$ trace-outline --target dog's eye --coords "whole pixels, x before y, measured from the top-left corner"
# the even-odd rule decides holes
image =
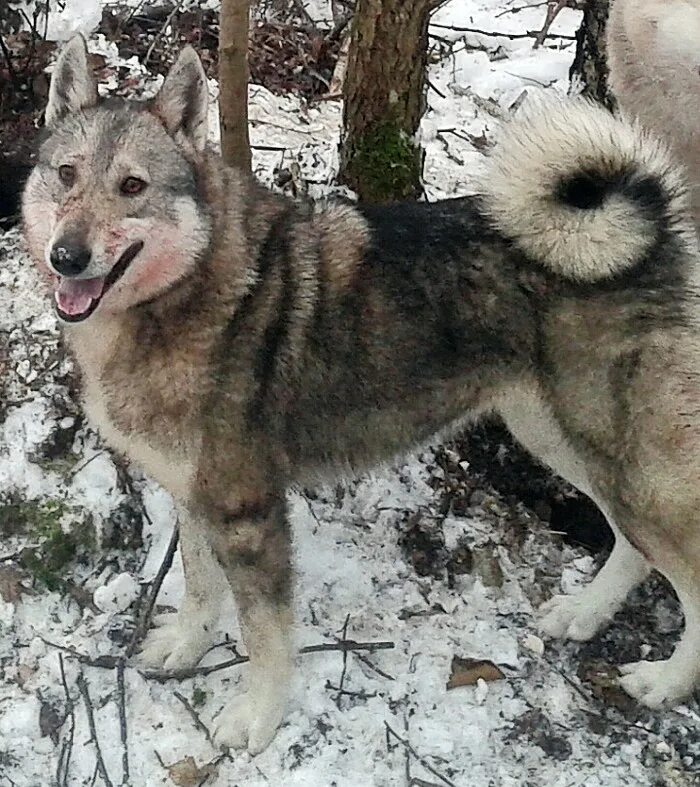
[[[128,196],[133,196],[142,192],[147,187],[147,183],[141,179],[136,177],[128,177],[121,182],[120,189],[121,193]]]
[[[75,167],[68,165],[61,165],[58,169],[59,178],[63,185],[69,188],[74,185],[76,177]]]

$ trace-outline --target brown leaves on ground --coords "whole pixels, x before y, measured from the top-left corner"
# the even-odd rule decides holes
[[[182,759],[167,766],[168,774],[172,783],[177,785],[177,787],[198,787],[209,779],[213,779],[218,773],[216,766],[211,763],[205,765],[199,766],[194,757],[185,757]]]
[[[27,588],[21,583],[27,577],[20,569],[10,566],[0,566],[0,596],[6,603],[14,603],[18,601],[22,595],[27,592]]]
[[[505,679],[505,675],[499,667],[490,660],[481,660],[454,656],[452,661],[451,672],[447,685],[447,690],[465,686],[475,686],[480,678],[487,682],[492,682]]]
[[[210,763],[201,766],[198,766],[193,756],[189,756],[167,767],[169,777],[173,783],[179,787],[198,787],[204,784],[208,779],[216,777],[218,772],[216,766]]]

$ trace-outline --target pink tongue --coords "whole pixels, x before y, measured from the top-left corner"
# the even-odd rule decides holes
[[[55,295],[58,306],[63,313],[70,315],[79,315],[88,310],[91,305],[92,301],[100,297],[104,286],[104,277],[80,280],[61,277]]]

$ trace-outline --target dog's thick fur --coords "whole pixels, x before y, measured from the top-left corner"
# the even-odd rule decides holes
[[[691,188],[691,199],[696,226],[700,229],[700,4],[695,0],[614,0],[611,10],[607,35],[608,60],[610,69],[610,84],[621,108],[662,138],[668,140],[674,153],[686,169]]]
[[[151,666],[182,667],[196,663],[211,643],[221,594],[213,580],[223,572],[235,594],[250,662],[250,691],[220,714],[217,740],[257,752],[266,746],[283,716],[292,667],[290,538],[284,490],[298,482],[366,468],[485,411],[498,411],[527,448],[596,499],[616,528],[617,544],[606,566],[582,594],[552,599],[543,625],[553,634],[585,640],[608,621],[652,565],[669,577],[683,602],[687,631],[670,660],[626,667],[623,686],[647,705],[678,701],[697,684],[700,656],[700,331],[697,290],[698,252],[684,200],[682,180],[664,148],[640,131],[581,100],[533,108],[506,130],[477,197],[390,207],[334,206],[315,210],[267,192],[205,150],[206,82],[195,52],[185,49],[153,103],[99,102],[80,38],[63,51],[54,73],[48,110],[49,132],[23,198],[26,236],[32,255],[73,320],[89,301],[65,298],[96,287],[126,253],[134,258],[88,319],[63,326],[82,373],[85,409],[106,440],[159,480],[180,502],[186,597],[179,614],[149,636],[142,656]],[[55,274],[57,246],[84,268],[67,277]],[[120,194],[129,176],[147,183],[138,194]],[[71,165],[71,183],[61,183],[58,167]]]

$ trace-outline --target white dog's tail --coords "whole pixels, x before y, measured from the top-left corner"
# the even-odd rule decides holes
[[[522,108],[515,119],[505,124],[481,185],[485,208],[499,230],[511,239],[522,251],[555,273],[571,280],[593,282],[614,276],[643,259],[669,233],[679,233],[691,247],[698,245],[688,215],[685,180],[682,171],[675,165],[665,146],[635,125],[614,117],[608,111],[582,98],[539,100]]]

